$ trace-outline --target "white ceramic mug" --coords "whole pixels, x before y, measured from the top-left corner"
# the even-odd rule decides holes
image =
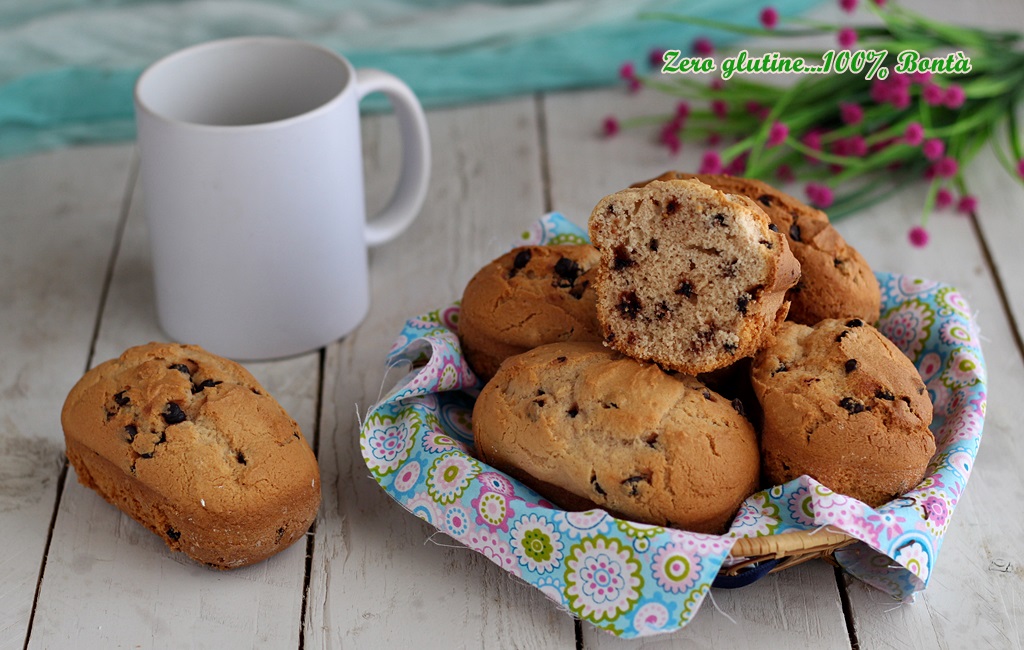
[[[158,321],[167,334],[182,342],[199,344],[217,354],[238,359],[269,359],[313,350],[352,332],[369,308],[367,248],[388,241],[405,229],[418,214],[426,194],[430,160],[428,131],[421,106],[407,86],[392,75],[376,70],[354,70],[349,62],[328,49],[299,41],[268,37],[243,37],[205,43],[174,53],[150,66],[136,82],[135,100],[144,205],[151,236]],[[358,104],[361,98],[372,92],[384,92],[395,109],[404,148],[401,171],[396,191],[383,211],[368,222],[366,218]]]

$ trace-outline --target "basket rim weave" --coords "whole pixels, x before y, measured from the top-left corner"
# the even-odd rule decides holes
[[[738,561],[722,568],[720,574],[735,575],[750,566],[768,560],[783,560],[770,571],[774,573],[809,560],[820,558],[828,560],[836,550],[858,541],[854,537],[827,527],[810,530],[800,530],[766,536],[738,538],[730,554],[730,558]]]

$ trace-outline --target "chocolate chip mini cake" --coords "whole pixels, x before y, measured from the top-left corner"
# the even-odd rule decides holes
[[[302,538],[316,516],[321,497],[318,464],[298,425],[246,370],[232,361],[215,356],[196,346],[154,343],[135,347],[87,372],[70,391],[61,414],[69,461],[81,482],[163,539],[172,550],[181,551],[197,561],[221,570],[260,562]]]
[[[596,279],[598,316],[607,345],[627,355],[691,374],[709,372],[754,354],[771,340],[790,308],[785,292],[796,284],[801,270],[785,239],[758,204],[744,196],[723,193],[695,180],[654,181],[641,188],[630,188],[603,198],[594,209],[589,222],[590,237],[602,256]]]
[[[801,266],[801,279],[788,293],[791,304],[788,320],[810,325],[827,318],[859,318],[874,324],[879,318],[881,298],[880,287],[869,265],[856,249],[848,244],[831,224],[826,214],[761,181],[723,175],[696,175],[677,172],[667,172],[654,180],[695,179],[724,192],[743,195],[757,201],[781,233],[787,236],[790,248]]]
[[[485,381],[491,377],[506,358],[546,343],[562,341],[601,341],[601,336],[596,314],[596,299],[592,284],[592,271],[600,256],[591,245],[556,245],[552,246],[525,246],[514,249],[482,268],[471,280],[465,289],[461,304],[459,331],[464,354],[476,374]]]
[[[929,428],[932,418],[932,404],[920,376],[911,361],[878,330],[859,319],[841,320],[829,319],[811,327],[789,322],[784,324],[775,343],[755,357],[752,369],[753,387],[763,410],[762,451],[764,473],[769,481],[779,485],[806,473],[833,490],[856,498],[875,507],[913,488],[921,481],[935,449],[935,440]]]
[[[476,400],[472,419],[477,457],[518,479],[568,510],[583,510],[598,507],[634,521],[707,533],[724,533],[744,499],[758,489],[759,458],[756,434],[735,403],[718,395],[689,375],[666,373],[655,364],[641,363],[594,343],[554,343],[508,359]]]

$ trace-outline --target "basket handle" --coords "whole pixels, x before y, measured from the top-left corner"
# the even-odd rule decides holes
[[[767,575],[781,561],[778,559],[771,559],[754,564],[749,568],[745,569],[734,575],[729,575],[719,574],[712,583],[712,588],[733,589],[744,587],[754,583]]]

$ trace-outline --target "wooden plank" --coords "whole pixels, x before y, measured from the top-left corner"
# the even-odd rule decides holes
[[[68,647],[104,648],[128,646],[143,648],[190,647],[201,648],[298,647],[305,571],[305,542],[300,541],[280,554],[251,567],[221,573],[198,565],[179,553],[171,553],[161,540],[79,483],[71,469],[59,509],[29,648]],[[96,345],[94,365],[116,356],[127,347],[155,340],[167,340],[155,321],[148,233],[136,191],[122,241]],[[297,421],[308,439],[313,439],[319,383],[319,356],[316,352],[286,360],[245,365]]]
[[[953,212],[935,213],[930,222],[931,241],[925,249],[912,249],[905,234],[921,212],[924,188],[914,187],[890,201],[840,223],[839,228],[877,269],[916,275],[957,286],[977,315],[987,367],[989,400],[983,440],[967,490],[955,512],[929,587],[913,605],[901,606],[878,593],[858,585],[850,590],[859,640],[865,648],[894,645],[912,647],[961,647],[971,644],[1011,647],[1024,645],[1024,631],[1019,622],[1024,614],[1024,576],[1016,552],[1024,535],[1024,520],[1010,512],[1024,497],[1019,468],[1024,464],[1024,449],[1017,442],[1024,427],[1024,415],[1017,405],[1024,390],[1024,364],[970,220]],[[1019,219],[1021,208],[994,198],[980,207],[995,220]],[[981,161],[974,173],[986,178],[1005,173]],[[1008,214],[996,215],[998,209],[1010,209]]]
[[[308,601],[305,642],[310,647],[439,647],[450,642],[469,647],[575,647],[573,619],[559,611],[537,591],[512,578],[482,556],[450,540],[399,507],[369,476],[358,447],[357,419],[378,399],[383,384],[395,382],[397,374],[385,375],[383,358],[407,317],[444,306],[461,296],[462,288],[476,270],[504,250],[521,229],[541,214],[542,202],[533,101],[528,99],[429,113],[428,117],[433,143],[433,178],[424,211],[406,234],[373,252],[371,259],[373,302],[367,319],[355,333],[329,349],[326,366],[320,459],[327,494],[317,533]],[[389,192],[398,157],[391,117],[367,119],[365,131],[368,193],[379,203]]]
[[[58,153],[48,153],[0,162],[0,229],[0,448],[0,548],[5,549],[0,564],[0,648],[21,648],[24,644],[62,467],[64,444],[58,416],[67,392],[85,367],[131,160],[130,146],[90,148]]]
[[[594,205],[605,195],[668,170],[696,171],[702,154],[701,148],[688,145],[679,156],[673,156],[666,148],[654,145],[649,139],[658,133],[656,127],[639,131],[630,131],[608,140],[597,135],[604,115],[612,114],[622,119],[674,111],[671,99],[646,90],[632,97],[617,89],[552,95],[545,100],[553,207],[584,227]],[[682,641],[700,646],[783,647],[807,643],[811,638],[817,647],[849,647],[838,588],[830,567],[819,564],[792,568],[762,580],[760,584],[735,591],[714,590],[715,601],[736,623],[717,612],[707,599],[690,625],[679,632],[647,641],[642,647],[657,647]],[[586,648],[620,647],[619,641],[586,625],[583,629]]]

